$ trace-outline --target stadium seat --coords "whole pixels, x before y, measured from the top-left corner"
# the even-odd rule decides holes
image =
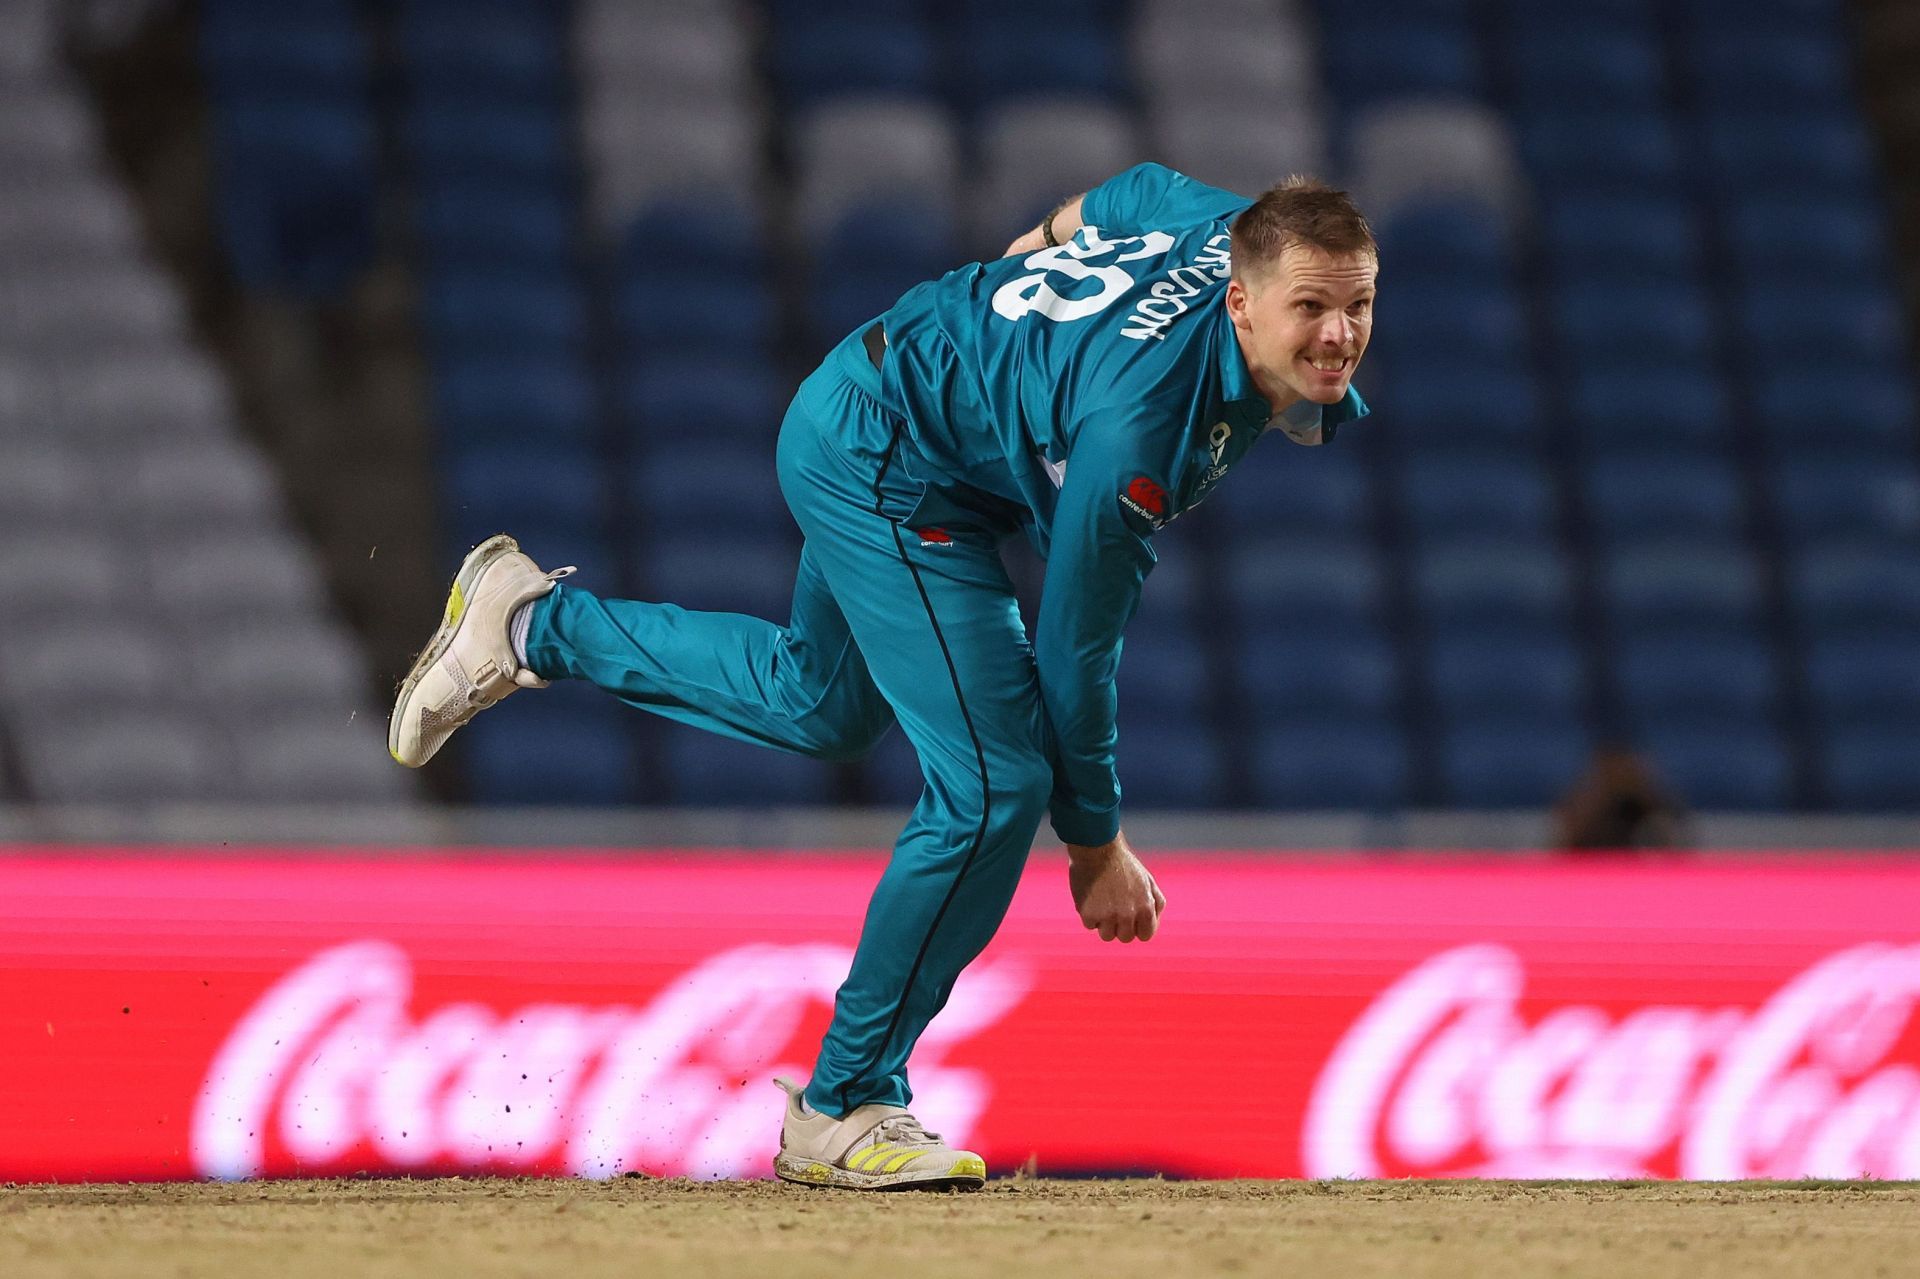
[[[779,327],[777,299],[770,286],[758,279],[717,276],[709,279],[633,274],[619,281],[614,300],[615,315],[624,341],[643,358],[664,364],[709,356],[771,360]]]
[[[1417,550],[1413,564],[1413,590],[1426,618],[1435,625],[1503,623],[1557,624],[1566,620],[1572,605],[1572,582],[1564,557],[1555,545],[1524,539],[1467,537],[1433,541]]]
[[[764,533],[770,546],[779,546],[794,536],[794,523],[778,487],[771,439],[759,444],[728,440],[678,440],[663,436],[652,441],[648,449],[632,461],[625,482],[625,510],[652,528]]]
[[[239,796],[253,802],[288,804],[342,804],[392,802],[407,797],[410,785],[405,770],[395,767],[385,752],[384,729],[375,716],[356,720],[341,718],[313,723],[302,720],[245,724],[234,727],[237,767],[233,784]]]
[[[1513,69],[1522,114],[1544,109],[1588,108],[1609,109],[1657,109],[1664,104],[1663,53],[1653,31],[1614,23],[1576,23],[1564,21],[1543,29],[1525,30],[1511,47]]]
[[[498,180],[565,185],[571,181],[572,152],[567,119],[555,105],[540,103],[529,105],[497,102],[476,90],[462,89],[417,97],[404,118],[403,135],[414,165],[429,181]]]
[[[1591,739],[1578,721],[1558,716],[1543,717],[1495,716],[1462,721],[1442,731],[1440,747],[1440,769],[1444,801],[1450,806],[1485,809],[1537,808],[1550,805],[1569,789],[1586,765],[1591,749]]]
[[[1665,535],[1735,538],[1743,531],[1745,504],[1741,475],[1729,459],[1717,452],[1699,450],[1628,448],[1600,453],[1581,466],[1589,526],[1610,542]]]
[[[0,684],[14,708],[36,709],[51,717],[69,716],[80,720],[119,706],[184,704],[189,696],[171,640],[132,619],[113,620],[81,615],[56,613],[46,617],[22,618],[0,641]]]
[[[196,619],[195,625],[221,624],[238,625],[242,620],[270,616],[323,615],[325,589],[309,549],[282,530],[262,529],[244,540],[235,538],[231,530],[203,530],[148,547],[147,581],[156,601],[173,617]]]
[[[1791,452],[1779,458],[1769,469],[1775,516],[1795,544],[1835,536],[1858,536],[1865,538],[1911,538],[1920,533],[1920,474],[1910,452],[1840,451],[1823,450]]]
[[[1126,632],[1117,684],[1123,713],[1148,723],[1180,719],[1203,720],[1209,717],[1212,691],[1207,648],[1202,637],[1183,624],[1150,625],[1136,619]]]
[[[1555,300],[1555,316],[1561,338],[1577,361],[1646,358],[1687,363],[1711,358],[1715,337],[1710,301],[1704,290],[1684,282],[1638,284],[1616,279],[1588,279],[1563,284]]]
[[[1244,634],[1232,648],[1240,706],[1250,721],[1301,720],[1322,714],[1337,719],[1369,719],[1391,714],[1400,697],[1401,677],[1398,654],[1383,628],[1360,625],[1316,626],[1278,624]]]
[[[1528,328],[1519,294],[1496,277],[1487,282],[1458,279],[1405,282],[1394,288],[1389,304],[1394,308],[1390,323],[1383,326],[1372,343],[1390,360],[1403,355],[1428,360],[1462,360],[1477,366],[1522,361],[1528,352]]]
[[[588,536],[605,536],[610,508],[604,464],[592,449],[504,443],[458,450],[447,459],[441,496],[443,507],[456,509],[479,524],[508,530],[533,524],[573,528]]]
[[[1254,726],[1251,790],[1256,805],[1288,810],[1390,809],[1406,802],[1410,770],[1407,740],[1397,725],[1385,719],[1362,717],[1342,720],[1318,716],[1302,721],[1267,721]]]
[[[685,438],[707,437],[768,443],[776,438],[785,408],[782,383],[761,359],[733,354],[709,353],[698,357],[679,356],[667,361],[641,363],[625,378],[623,404],[630,428],[642,436],[669,434]]]
[[[516,180],[443,179],[424,185],[418,194],[415,214],[422,251],[430,262],[444,265],[475,264],[495,269],[521,264],[556,269],[565,266],[571,255],[575,216],[565,196],[557,191]]]
[[[1711,713],[1759,717],[1768,714],[1778,698],[1780,670],[1773,648],[1760,636],[1746,629],[1699,627],[1632,629],[1617,638],[1609,653],[1620,700],[1633,724],[1648,725],[1672,718]]]
[[[1782,453],[1794,452],[1816,434],[1824,446],[1844,448],[1911,449],[1919,416],[1911,377],[1899,366],[1828,367],[1813,355],[1780,364],[1761,375],[1757,393],[1761,425]]]
[[[1474,625],[1469,623],[1443,628],[1421,647],[1426,685],[1435,706],[1447,720],[1455,722],[1480,717],[1545,719],[1556,716],[1579,719],[1586,699],[1586,673],[1581,655],[1567,629],[1551,626]]]
[[[1704,261],[1704,246],[1691,204],[1671,195],[1648,192],[1628,194],[1609,193],[1569,195],[1549,203],[1544,232],[1552,272],[1559,281],[1585,285],[1689,282],[1699,274]]]
[[[402,6],[396,33],[409,77],[420,86],[459,88],[496,101],[547,102],[559,98],[567,77],[561,15],[555,8],[500,0],[468,3],[463,0],[407,0]]]
[[[771,265],[768,231],[756,206],[736,192],[725,189],[666,192],[639,207],[621,235],[620,274],[635,277],[659,276],[687,280],[763,280]]]
[[[987,256],[996,256],[1010,239],[1032,225],[1060,198],[1061,189],[1085,190],[1137,162],[1139,149],[1131,119],[1117,104],[1098,96],[1066,97],[1035,96],[1004,101],[983,111],[979,125],[980,184],[969,203],[974,213],[971,235]]]
[[[1880,282],[1852,285],[1827,280],[1820,288],[1823,301],[1820,344],[1845,353],[1845,358],[1864,367],[1898,367],[1909,345],[1901,303],[1891,284]],[[1833,359],[1824,351],[1810,351],[1807,336],[1807,284],[1803,281],[1751,283],[1739,300],[1739,323],[1747,357],[1757,371],[1796,365],[1808,370],[1829,368]]]
[[[1689,807],[1711,810],[1767,811],[1787,807],[1793,798],[1792,765],[1783,739],[1775,727],[1763,718],[1734,716],[1722,718],[1664,721],[1647,726],[1640,739],[1661,777]]]
[[[1688,52],[1691,79],[1702,101],[1713,108],[1734,111],[1748,109],[1847,110],[1850,104],[1852,81],[1851,55],[1839,30],[1819,30],[1797,22],[1790,32],[1754,28],[1726,22],[1701,32]]]
[[[1514,360],[1470,368],[1451,361],[1434,361],[1410,370],[1399,380],[1407,392],[1383,402],[1383,412],[1390,413],[1403,443],[1416,448],[1423,442],[1509,444],[1520,447],[1537,447],[1546,438],[1537,379],[1531,365]]]
[[[1478,44],[1463,23],[1416,15],[1343,10],[1340,18],[1323,29],[1321,36],[1328,81],[1349,96],[1356,110],[1370,104],[1424,98],[1478,98],[1485,92],[1485,73]]]
[[[1748,279],[1819,286],[1834,280],[1865,282],[1887,279],[1890,268],[1883,217],[1872,203],[1852,198],[1802,194],[1776,193],[1770,197],[1750,196],[1727,210],[1729,238],[1739,269]]]
[[[234,276],[248,287],[288,290],[311,297],[333,296],[372,260],[375,243],[375,158],[373,118],[366,102],[347,100],[250,100],[226,104],[214,114],[211,142],[218,176],[217,208],[221,241]]]
[[[1816,713],[1828,724],[1876,718],[1905,718],[1908,723],[1920,722],[1920,628],[1840,628],[1812,633],[1807,644],[1806,680]]]
[[[1382,568],[1374,550],[1365,540],[1333,537],[1271,536],[1243,540],[1230,558],[1221,580],[1230,604],[1244,627],[1257,629],[1272,623],[1317,619],[1330,623],[1361,623],[1376,617],[1382,605],[1384,589]]]
[[[454,358],[442,356],[434,378],[435,409],[442,440],[466,445],[490,442],[545,441],[586,445],[598,435],[596,406],[592,384],[582,361],[572,353],[545,355],[493,353],[482,356]]]
[[[1860,811],[1920,811],[1920,734],[1915,733],[1911,718],[1851,723],[1819,736],[1818,766],[1824,799],[1837,808]]]
[[[1762,606],[1763,586],[1760,564],[1751,550],[1736,540],[1678,538],[1621,542],[1602,557],[1601,583],[1606,607],[1616,623],[1625,627],[1693,624],[1738,627],[1754,624]]]
[[[101,710],[83,719],[60,714],[50,719],[22,718],[13,725],[32,795],[51,803],[128,804],[175,801],[209,802],[236,797],[232,745],[220,730],[187,712],[136,706]]]
[[[1480,202],[1493,215],[1511,224],[1528,202],[1527,185],[1521,171],[1514,138],[1503,116],[1470,102],[1417,100],[1377,105],[1356,118],[1351,128],[1349,167],[1354,188],[1371,215],[1388,224],[1403,203],[1439,200]],[[1343,91],[1353,92],[1355,80],[1342,81]]]
[[[1788,552],[1787,581],[1792,606],[1803,622],[1816,627],[1877,626],[1912,627],[1920,624],[1920,560],[1909,547],[1879,539],[1836,539],[1796,546]]]
[[[682,806],[750,806],[759,809],[780,805],[821,805],[835,800],[839,775],[836,765],[730,739],[696,728],[672,726],[660,738],[669,801]]]
[[[1851,112],[1804,112],[1776,107],[1764,112],[1746,109],[1713,113],[1708,120],[1709,155],[1716,176],[1731,192],[1773,195],[1785,186],[1800,190],[1869,195],[1875,187],[1877,169],[1871,142],[1860,120]]]
[[[586,305],[580,290],[563,276],[551,271],[506,269],[502,270],[450,270],[431,273],[424,282],[424,317],[430,342],[442,350],[460,353],[499,352],[503,353],[546,352],[562,356],[585,342],[587,333]]]
[[[1709,364],[1681,364],[1642,352],[1643,360],[1590,361],[1577,372],[1573,385],[1571,424],[1584,444],[1596,451],[1637,448],[1643,445],[1713,449],[1728,442],[1732,434],[1732,415],[1726,385]]]
[[[1514,249],[1506,222],[1487,215],[1485,208],[1476,202],[1439,200],[1403,204],[1375,228],[1384,254],[1392,263],[1396,282],[1430,281],[1434,282],[1491,281],[1504,278],[1511,272]]]
[[[463,730],[455,742],[463,756],[471,801],[492,805],[598,805],[635,803],[642,797],[642,768],[633,731],[639,713],[587,684],[560,681],[551,688],[513,696]]]
[[[1301,449],[1275,437],[1238,463],[1229,477],[1206,498],[1205,510],[1232,532],[1254,535],[1288,529],[1306,535],[1364,535],[1372,515],[1372,481],[1363,462],[1352,449],[1330,448]]]
[[[842,95],[892,93],[926,96],[936,91],[938,63],[934,30],[922,20],[897,16],[828,17],[780,23],[771,46],[774,81],[783,100],[794,109]]]
[[[1128,711],[1125,699],[1127,686],[1123,685],[1119,728],[1119,769],[1123,800],[1130,808],[1203,809],[1222,807],[1231,801],[1228,753],[1220,735],[1203,719],[1171,719],[1137,715]]]
[[[239,0],[216,0],[204,6],[200,23],[200,60],[214,98],[221,103],[256,94],[303,96],[318,94],[350,95],[365,91],[372,74],[366,34],[353,5],[344,0],[335,3],[276,6],[270,10]]]
[[[1550,193],[1584,192],[1633,196],[1686,190],[1688,174],[1673,121],[1666,111],[1625,112],[1608,108],[1539,113],[1522,120],[1521,142],[1531,174]]]
[[[960,165],[959,140],[951,115],[934,99],[908,97],[836,97],[808,111],[792,129],[793,165],[798,185],[796,200],[799,223],[809,239],[817,239],[857,205],[879,201],[918,201],[947,213],[953,204]],[[868,247],[884,251],[886,240],[881,238]]]
[[[790,616],[797,559],[798,533],[789,547],[770,541],[764,536],[717,530],[670,530],[657,528],[635,548],[640,574],[634,594],[645,599],[671,603],[690,610],[739,613],[784,624]]]
[[[963,111],[974,112],[990,108],[996,103],[1039,95],[1058,95],[1114,102],[1125,100],[1128,90],[1124,51],[1110,22],[1056,13],[1050,8],[1046,23],[1032,23],[1030,12],[963,15],[958,25],[957,73],[949,83],[953,98]]]
[[[1290,173],[1316,173],[1328,170],[1327,120],[1315,104],[1298,102],[1264,84],[1259,90],[1236,100],[1233,111],[1224,113],[1217,97],[1197,97],[1159,106],[1149,117],[1150,131],[1157,145],[1155,154],[1170,166],[1202,182],[1253,198]]]
[[[1409,458],[1401,472],[1400,509],[1418,536],[1486,533],[1517,538],[1551,538],[1554,534],[1557,505],[1550,473],[1542,466],[1523,456],[1476,450],[1458,450]]]

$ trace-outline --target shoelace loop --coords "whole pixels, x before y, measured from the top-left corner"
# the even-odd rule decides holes
[[[888,1117],[874,1128],[878,1139],[894,1142],[901,1145],[940,1144],[941,1140],[939,1134],[927,1131],[911,1114]]]

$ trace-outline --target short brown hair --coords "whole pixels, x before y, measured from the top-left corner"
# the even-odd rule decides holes
[[[1370,224],[1347,193],[1309,176],[1292,175],[1262,194],[1232,225],[1232,256],[1236,275],[1273,264],[1288,247],[1305,244],[1335,256],[1365,254],[1377,258],[1378,249]]]

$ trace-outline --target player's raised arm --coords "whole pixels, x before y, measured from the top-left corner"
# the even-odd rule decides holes
[[[1082,203],[1085,193],[1064,200],[1052,210],[1034,227],[1013,241],[1003,256],[1013,256],[1056,246],[1072,236],[1082,224]]]

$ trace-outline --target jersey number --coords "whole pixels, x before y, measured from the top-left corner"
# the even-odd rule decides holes
[[[991,302],[996,313],[1012,321],[1033,313],[1060,323],[1085,318],[1107,308],[1135,283],[1135,277],[1118,264],[1165,254],[1174,244],[1173,236],[1156,230],[1137,237],[1107,241],[1094,226],[1083,226],[1070,242],[1029,255],[1022,264],[1037,271],[1008,282],[996,291]],[[1049,274],[1099,282],[1099,292],[1067,299],[1048,285]],[[1119,251],[1106,265],[1093,265],[1087,260]]]

